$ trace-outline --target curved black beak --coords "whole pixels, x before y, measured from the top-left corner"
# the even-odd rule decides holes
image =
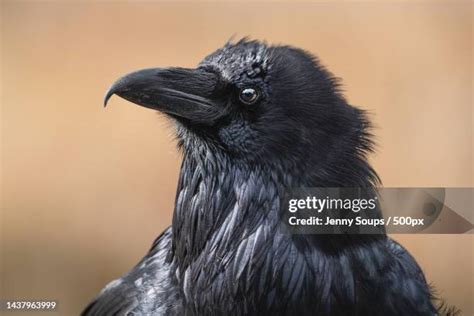
[[[219,83],[219,78],[218,74],[203,69],[169,68],[154,68],[141,70],[126,75],[118,80],[110,87],[105,96],[104,101],[104,106],[106,106],[111,96],[115,94],[133,103],[168,114],[177,118],[181,118],[198,123],[211,124],[223,115],[223,110],[217,101],[217,87]]]

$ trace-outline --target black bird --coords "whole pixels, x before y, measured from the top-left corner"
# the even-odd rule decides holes
[[[349,187],[376,188],[379,179],[365,157],[372,149],[370,125],[365,112],[347,103],[340,91],[338,80],[309,53],[291,46],[271,46],[261,42],[244,39],[234,43],[229,43],[206,57],[195,69],[175,68],[144,69],[127,75],[115,82],[106,94],[105,105],[113,93],[133,103],[164,113],[175,121],[179,146],[184,156],[180,173],[172,225],[157,238],[148,254],[128,273],[107,285],[82,314],[89,315],[436,315],[429,287],[420,268],[410,254],[400,245],[383,234],[359,235],[290,235],[281,224],[282,192],[290,187]]]

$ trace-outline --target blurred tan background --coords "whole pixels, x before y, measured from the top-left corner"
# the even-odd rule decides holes
[[[59,301],[58,315],[75,315],[109,281],[130,269],[147,250],[156,236],[170,224],[180,159],[176,151],[170,122],[150,111],[114,97],[105,111],[102,107],[102,97],[108,86],[121,75],[136,69],[155,66],[193,66],[233,35],[295,45],[315,53],[330,70],[343,79],[346,95],[351,103],[372,111],[379,151],[371,159],[386,186],[473,186],[472,81],[472,30],[473,2],[446,1],[426,2],[385,1],[297,3],[244,1],[228,3],[194,2],[33,2],[1,1],[2,64],[1,225],[1,299],[54,299]],[[473,234],[467,235],[401,235],[395,237],[411,251],[442,296],[465,311],[462,315],[473,315]]]

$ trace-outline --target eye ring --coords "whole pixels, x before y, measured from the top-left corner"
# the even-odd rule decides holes
[[[239,100],[243,103],[247,105],[251,105],[257,102],[260,96],[258,89],[251,87],[245,87],[240,90],[239,95]]]

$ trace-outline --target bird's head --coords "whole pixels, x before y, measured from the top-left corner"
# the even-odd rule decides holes
[[[287,46],[270,46],[257,41],[242,40],[236,43],[229,43],[209,55],[195,68],[158,68],[141,70],[128,74],[114,83],[106,94],[105,103],[114,94],[139,105],[165,113],[178,122],[178,134],[182,142],[191,146],[210,145],[235,159],[269,164],[273,162],[286,163],[288,167],[336,159],[338,155],[359,154],[370,148],[366,130],[367,122],[362,112],[347,104],[338,89],[337,80],[310,54],[302,50]]]

